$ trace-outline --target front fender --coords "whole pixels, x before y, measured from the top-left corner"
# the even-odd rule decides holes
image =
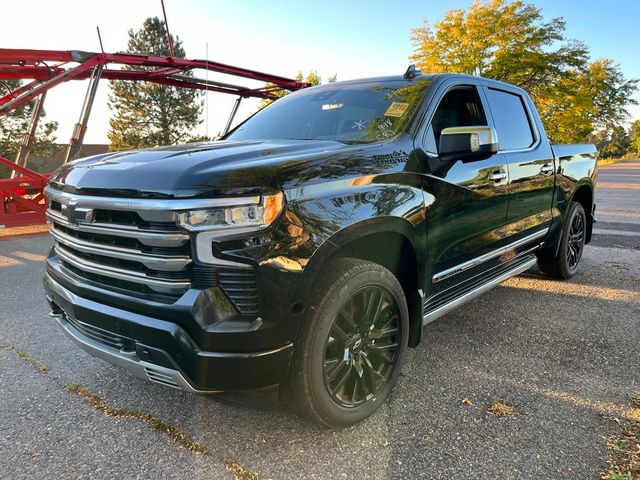
[[[329,258],[346,245],[360,238],[379,233],[396,233],[405,237],[413,247],[419,262],[424,260],[426,253],[426,236],[424,230],[425,208],[422,188],[418,185],[419,179],[413,175],[401,174],[402,175],[368,176],[329,182],[310,187],[304,187],[287,192],[288,214],[286,218],[298,228],[303,241],[292,249],[292,253],[298,251],[304,259],[305,276],[311,281]]]

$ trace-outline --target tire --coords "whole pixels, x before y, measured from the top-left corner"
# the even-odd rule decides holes
[[[541,254],[538,258],[538,267],[542,273],[551,276],[564,279],[569,279],[577,272],[578,266],[584,250],[586,234],[586,215],[582,205],[576,202],[572,202],[567,213],[565,225],[562,230],[558,254],[553,257],[547,254]]]
[[[288,378],[283,387],[284,398],[296,412],[305,418],[328,427],[343,427],[357,423],[372,415],[387,399],[399,375],[407,350],[409,327],[408,307],[401,285],[392,273],[378,264],[353,258],[338,258],[330,263],[313,291],[314,299],[309,305],[308,314],[301,326]]]

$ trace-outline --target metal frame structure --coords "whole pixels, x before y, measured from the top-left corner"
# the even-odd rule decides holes
[[[307,83],[283,77],[208,60],[196,60],[139,53],[97,53],[77,51],[36,50],[20,49],[0,49],[0,80],[31,80],[0,97],[0,118],[31,101],[36,100],[28,132],[25,136],[15,162],[0,156],[0,163],[12,171],[10,179],[0,179],[0,228],[45,222],[46,199],[42,193],[49,175],[36,173],[26,168],[29,154],[34,142],[37,125],[47,92],[58,85],[71,80],[90,80],[78,122],[75,127],[65,154],[65,163],[79,156],[98,84],[101,79],[151,82],[175,87],[186,88],[236,95],[236,99],[223,133],[229,130],[242,99],[251,98],[275,99],[277,92],[284,90],[292,91],[307,87]],[[254,88],[194,77],[188,73],[198,69],[264,82],[267,86]]]

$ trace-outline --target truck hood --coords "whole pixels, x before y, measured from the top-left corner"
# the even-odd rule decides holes
[[[313,163],[343,156],[352,157],[368,146],[361,145],[353,146],[331,141],[275,140],[271,141],[219,141],[105,154],[81,159],[62,166],[52,176],[50,182],[56,188],[72,191],[109,195],[145,195],[167,197],[186,197],[190,196],[258,192],[270,187],[277,187],[288,178]]]

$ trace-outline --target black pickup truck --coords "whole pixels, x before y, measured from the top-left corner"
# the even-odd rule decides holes
[[[199,393],[251,391],[275,392],[303,416],[332,427],[352,424],[369,416],[385,401],[398,377],[408,347],[419,345],[423,326],[509,278],[537,265],[543,273],[567,279],[575,273],[586,243],[590,241],[593,223],[597,154],[593,145],[550,145],[531,99],[521,88],[479,77],[453,74],[423,75],[411,68],[403,75],[334,83],[305,89],[283,97],[239,125],[220,141],[99,155],[64,165],[52,177],[46,191],[54,240],[43,281],[52,314],[67,335],[84,350],[156,383]]]

